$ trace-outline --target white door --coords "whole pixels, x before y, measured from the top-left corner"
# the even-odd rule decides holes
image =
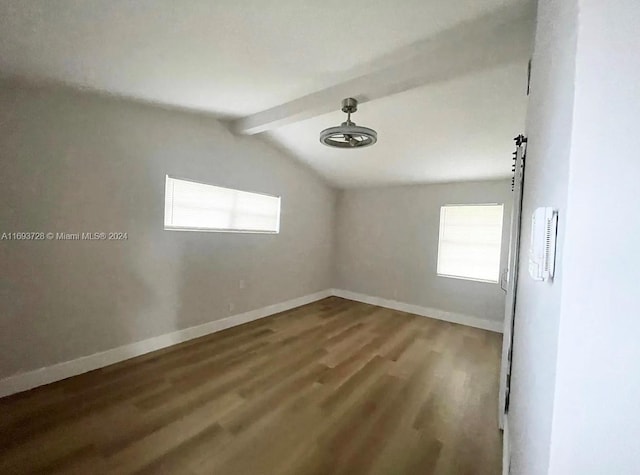
[[[524,163],[526,148],[526,138],[520,136],[516,139],[517,149],[515,155],[515,161],[513,187],[513,198],[508,266],[503,272],[502,287],[506,292],[505,313],[499,396],[499,427],[504,430],[505,415],[508,411],[509,397],[514,315],[515,311],[518,261],[522,204],[522,197],[524,170]]]

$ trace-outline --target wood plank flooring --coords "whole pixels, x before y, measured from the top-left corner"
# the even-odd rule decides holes
[[[401,475],[444,474],[495,475],[500,473],[502,439],[495,420],[501,335],[332,297],[325,300],[4,399],[0,400],[0,473],[154,474],[279,475]]]

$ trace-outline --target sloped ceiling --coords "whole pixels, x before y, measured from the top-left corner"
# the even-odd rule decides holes
[[[79,87],[148,102],[206,112],[223,119],[240,119],[357,78],[393,64],[403,50],[475,19],[490,18],[491,12],[527,6],[530,1],[483,0],[404,0],[392,2],[351,1],[227,0],[80,0],[0,0],[0,75],[21,80]],[[527,54],[439,80],[416,81],[409,87],[364,102],[354,118],[358,123],[378,129],[380,142],[369,149],[334,151],[318,144],[319,130],[343,121],[338,99],[333,113],[329,102],[305,118],[270,127],[265,133],[336,185],[344,187],[377,184],[508,177],[512,136],[523,130]],[[464,45],[456,45],[455,51],[464,51]],[[488,52],[496,46],[487,43]]]
[[[514,148],[512,138],[523,131],[526,102],[526,85],[527,63],[522,62],[445,82],[418,88],[361,105],[357,113],[351,118],[358,124],[373,128],[378,131],[378,143],[370,147],[359,149],[332,149],[321,144],[318,139],[318,132],[327,127],[341,124],[345,116],[340,110],[279,128],[267,133],[339,187],[411,183],[440,182],[507,178],[511,173],[511,153]]]

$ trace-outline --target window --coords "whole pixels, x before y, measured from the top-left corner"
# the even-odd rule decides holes
[[[166,176],[164,228],[168,230],[186,230],[263,233],[278,233],[280,217],[280,197],[242,191],[199,183]]]
[[[503,204],[483,204],[481,205],[447,205],[441,207],[440,218],[440,229],[437,268],[437,274],[442,276],[498,283],[499,277],[503,215]]]

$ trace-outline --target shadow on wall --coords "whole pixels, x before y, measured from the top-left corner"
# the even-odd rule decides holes
[[[0,332],[0,344],[4,352],[0,367],[0,378],[59,363],[326,289],[330,285],[332,226],[336,194],[306,168],[254,138],[233,136],[216,121],[199,116],[69,92],[0,86],[0,151],[4,168],[0,185],[0,200],[6,205],[0,209],[1,231],[38,231],[58,233],[127,233],[126,240],[102,240],[0,241],[0,265],[7,270],[0,278],[0,327],[12,330]],[[216,185],[283,196],[281,233],[277,235],[164,231],[163,226],[165,174],[193,178]]]
[[[20,107],[7,113],[0,122],[5,130],[0,133],[4,183],[0,188],[2,196],[2,232],[34,232],[55,233],[54,239],[41,241],[2,241],[2,291],[0,303],[2,328],[12,330],[0,332],[0,344],[4,350],[0,370],[2,377],[105,350],[132,339],[132,323],[151,303],[155,296],[136,266],[136,256],[145,246],[144,234],[138,232],[142,227],[131,203],[140,201],[130,192],[135,186],[131,163],[123,164],[130,158],[123,146],[112,138],[118,136],[118,118],[114,113],[100,118],[87,109],[67,104],[58,98],[42,97],[20,100]],[[82,233],[128,232],[128,240],[82,240]]]

